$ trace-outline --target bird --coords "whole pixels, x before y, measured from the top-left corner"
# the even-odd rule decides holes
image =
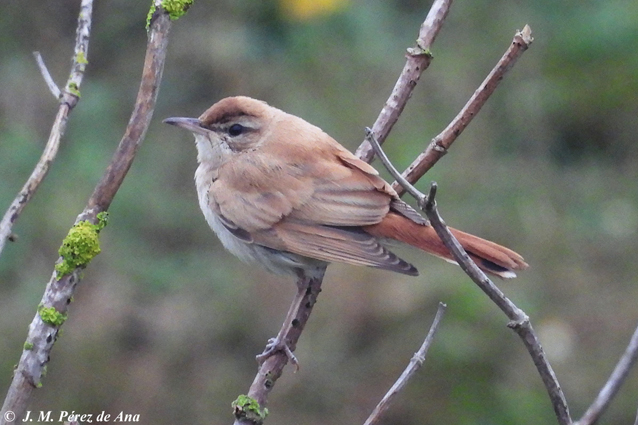
[[[207,222],[227,250],[248,263],[259,263],[273,273],[297,276],[297,292],[277,336],[268,340],[265,350],[256,357],[260,365],[277,352],[283,352],[298,370],[299,364],[286,338],[306,295],[310,279],[321,279],[327,265],[334,262],[373,267],[412,276],[419,275],[415,267],[392,252],[387,245],[399,241],[456,264],[452,256],[427,220],[408,204],[401,200],[396,192],[379,174],[375,168],[358,158],[318,127],[301,118],[249,97],[238,96],[220,99],[198,118],[178,117],[167,118],[163,122],[190,131],[195,137],[198,166],[194,175],[200,208]],[[450,228],[467,253],[483,271],[504,278],[514,278],[517,271],[529,267],[521,255],[496,243]]]
[[[333,262],[372,267],[413,276],[418,275],[418,269],[389,250],[388,243],[402,242],[453,263],[454,259],[427,220],[402,199],[372,166],[358,158],[318,127],[301,118],[249,97],[237,96],[224,98],[215,103],[198,118],[168,117],[164,122],[190,131],[195,137],[198,165],[195,176],[199,204],[207,222],[227,250],[246,262],[257,262],[273,273],[298,276],[302,273],[309,275]],[[503,278],[514,278],[517,272],[528,267],[522,256],[508,248],[465,232],[449,228],[469,255],[484,272]]]

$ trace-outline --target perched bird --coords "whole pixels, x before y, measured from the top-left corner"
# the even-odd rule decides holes
[[[208,223],[228,250],[244,261],[256,261],[277,274],[311,275],[327,263],[336,262],[373,267],[410,275],[418,275],[417,269],[391,252],[384,244],[393,240],[403,242],[451,262],[452,256],[427,221],[406,203],[400,200],[397,194],[372,166],[359,159],[319,128],[296,116],[284,112],[261,101],[246,97],[228,97],[214,104],[198,118],[169,118],[163,121],[194,133],[198,154],[198,166],[195,177],[200,206]],[[515,271],[524,269],[528,266],[519,254],[498,244],[454,229],[450,229],[468,253],[483,271],[505,278],[515,277]]]

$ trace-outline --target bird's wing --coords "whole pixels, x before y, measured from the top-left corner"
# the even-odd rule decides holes
[[[224,219],[233,223],[238,228],[251,232],[270,228],[276,224],[286,220],[296,221],[314,225],[345,226],[363,226],[379,223],[388,212],[391,201],[396,198],[396,194],[371,166],[357,158],[339,145],[329,145],[330,150],[313,149],[306,152],[291,152],[278,146],[271,150],[247,151],[237,154],[232,160],[220,167],[218,179],[212,184],[209,194],[209,205]]]
[[[284,220],[276,225],[270,230],[259,231],[252,234],[254,242],[275,249],[290,252],[328,262],[340,262],[354,265],[375,267],[413,276],[419,275],[417,269],[388,250],[374,237],[358,228],[315,225],[288,220]]]
[[[291,154],[284,150],[253,152],[243,152],[220,168],[219,177],[212,185],[209,194],[210,205],[222,219],[223,224],[235,235],[245,241],[329,262],[340,262],[377,267],[412,275],[417,273],[416,269],[383,247],[376,238],[362,231],[359,227],[378,223],[385,217],[396,194],[371,166],[357,158],[335,142],[329,149]]]

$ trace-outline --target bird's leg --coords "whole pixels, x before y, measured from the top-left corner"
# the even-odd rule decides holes
[[[290,343],[286,339],[291,329],[295,327],[295,323],[299,322],[297,318],[299,314],[300,308],[309,300],[305,300],[309,295],[310,284],[314,276],[307,276],[305,272],[300,270],[298,274],[297,285],[297,292],[292,302],[282,326],[277,336],[269,340],[264,351],[260,354],[256,356],[257,361],[261,364],[275,353],[279,351],[284,352],[291,363],[299,370],[299,363],[296,357],[293,353],[294,345],[291,350]],[[323,274],[323,268],[321,275]]]

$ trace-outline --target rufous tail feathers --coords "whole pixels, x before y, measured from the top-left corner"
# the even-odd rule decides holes
[[[432,226],[419,224],[391,211],[379,224],[363,227],[366,232],[376,237],[396,239],[451,262],[456,263],[452,256],[436,233]],[[507,248],[495,243],[452,228],[450,230],[477,265],[485,272],[504,278],[511,278],[516,277],[515,271],[524,269],[529,266],[519,254]]]

